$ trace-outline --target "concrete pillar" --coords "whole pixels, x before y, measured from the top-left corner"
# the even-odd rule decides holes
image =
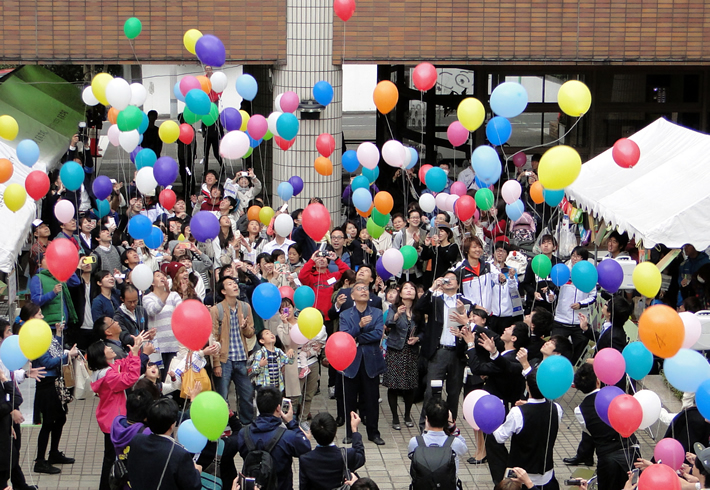
[[[275,209],[283,204],[276,191],[279,184],[297,174],[305,181],[303,193],[289,201],[289,211],[306,207],[309,197],[320,197],[331,213],[331,219],[334,225],[340,225],[342,130],[342,68],[332,64],[333,10],[333,0],[287,0],[287,48],[286,65],[274,66],[274,96],[287,91],[295,91],[302,100],[313,99],[312,88],[317,81],[324,80],[330,83],[335,91],[333,101],[321,113],[319,120],[302,120],[300,110],[296,113],[300,123],[300,128],[294,144],[288,151],[282,151],[277,144],[273,144],[273,178],[272,183],[273,205]],[[333,175],[323,177],[314,170],[314,161],[319,156],[315,143],[320,133],[330,133],[336,140],[336,149],[330,157],[333,164]]]

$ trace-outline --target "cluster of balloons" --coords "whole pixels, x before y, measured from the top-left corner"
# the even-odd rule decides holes
[[[5,339],[0,347],[0,359],[8,370],[12,371],[20,369],[30,360],[34,360],[42,356],[50,347],[52,340],[52,333],[50,328],[47,323],[40,319],[31,319],[26,322],[21,329],[19,335],[14,335]]]
[[[493,433],[505,420],[505,408],[502,401],[498,397],[483,390],[474,390],[467,395],[463,402],[463,415],[465,420],[473,429],[482,431],[487,434]]]

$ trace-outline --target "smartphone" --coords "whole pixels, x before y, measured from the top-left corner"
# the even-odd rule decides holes
[[[632,470],[632,472],[631,481],[632,485],[636,485],[638,482],[639,474],[640,470],[637,468],[636,468]]]
[[[243,171],[240,173],[241,177],[249,177],[249,173],[245,171]]]
[[[443,387],[443,381],[441,380],[431,380],[431,389],[432,397],[438,398],[440,399],[442,395]]]
[[[506,478],[517,478],[517,474],[513,469],[509,469],[507,473]]]
[[[285,414],[289,413],[291,404],[291,400],[288,398],[283,398],[281,407],[282,409],[283,414]]]
[[[569,486],[581,486],[582,482],[582,480],[580,479],[568,479],[564,481],[564,485]]]
[[[288,208],[288,203],[285,203],[280,209],[279,211],[282,213],[286,212]]]
[[[107,222],[109,228],[116,227],[115,219],[112,217],[108,217]]]
[[[255,488],[255,479],[250,477],[246,477],[241,473],[239,473],[238,480],[238,484],[239,482],[240,489],[245,489],[254,490]]]
[[[83,265],[92,264],[96,263],[96,258],[97,257],[89,255],[91,256],[86,256],[82,258],[82,263]]]
[[[283,314],[288,315],[289,315],[290,310],[289,307],[285,307],[283,310]]]

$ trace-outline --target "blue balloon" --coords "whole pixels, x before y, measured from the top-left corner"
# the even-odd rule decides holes
[[[158,184],[165,187],[175,182],[179,172],[179,167],[177,162],[170,156],[164,156],[157,159],[153,167],[154,178]]]
[[[496,115],[508,118],[516,117],[524,111],[528,102],[528,96],[524,87],[518,83],[514,82],[504,82],[496,87],[493,91],[490,98],[490,107]]]
[[[259,145],[263,140],[263,138],[258,140],[255,139],[250,136],[247,131],[247,133],[246,133],[249,138],[250,142],[250,146],[251,148],[255,148],[259,146]]]
[[[582,260],[573,266],[571,274],[573,284],[578,289],[585,293],[588,293],[595,289],[598,279],[598,274],[595,266],[590,261]]]
[[[13,371],[20,369],[28,362],[28,360],[21,351],[19,344],[19,335],[13,335],[3,340],[0,346],[0,359],[8,370]]]
[[[291,141],[297,135],[299,128],[299,122],[297,118],[294,114],[290,113],[282,113],[278,118],[276,123],[276,127],[277,131],[281,138],[287,141]]]
[[[182,101],[180,102],[185,102],[185,97],[182,93],[180,89],[180,82],[176,82],[173,89],[173,92],[177,100]]]
[[[163,243],[164,239],[164,235],[160,228],[156,226],[152,226],[150,235],[144,239],[145,245],[150,249],[158,249]]]
[[[178,428],[177,434],[178,442],[183,445],[188,452],[195,454],[201,452],[207,444],[208,439],[196,429],[192,420],[183,421]]]
[[[486,126],[486,136],[490,143],[496,146],[500,146],[506,143],[510,138],[512,134],[512,127],[510,121],[504,117],[496,116],[489,120]]]
[[[140,240],[144,240],[150,236],[152,229],[152,224],[150,220],[147,216],[141,215],[135,215],[129,220],[128,227],[128,232],[130,236],[134,239]]]
[[[478,176],[475,176],[474,179],[475,182],[480,191],[480,189],[488,188],[489,186],[485,184],[482,180],[480,180]]]
[[[210,113],[211,106],[211,102],[207,93],[206,93],[200,89],[191,89],[185,96],[185,102],[189,110],[198,115],[206,115]]]
[[[698,408],[703,417],[710,420],[710,379],[707,380],[703,381],[696,391],[695,401]]]
[[[572,365],[568,359],[562,356],[551,356],[542,361],[537,370],[537,381],[539,389],[545,398],[551,399],[555,399],[564,395],[572,385],[574,375],[574,371]]]
[[[545,203],[552,207],[558,206],[564,197],[564,189],[558,190],[552,190],[544,189],[543,194],[545,201]]]
[[[153,167],[157,161],[157,157],[153,149],[146,148],[139,151],[136,156],[135,159],[136,168],[139,170],[145,167]]]
[[[16,149],[16,153],[18,158],[20,162],[29,167],[32,167],[38,160],[40,155],[40,151],[39,147],[35,141],[28,139],[19,142]]]
[[[294,304],[297,309],[302,310],[308,307],[312,307],[315,303],[315,293],[313,289],[309,286],[300,286],[295,289],[294,296]]]
[[[608,418],[608,408],[613,399],[620,395],[624,394],[624,391],[616,386],[604,386],[597,394],[595,401],[595,409],[600,418],[608,425],[611,425]],[[553,357],[559,357],[558,355]]]
[[[356,208],[362,212],[367,212],[371,207],[373,198],[368,189],[364,188],[360,188],[353,191],[352,196],[352,200],[353,204]]]
[[[351,184],[351,188],[353,192],[358,189],[368,189],[370,184],[368,177],[361,175],[354,178]],[[363,174],[365,169],[363,167]]]
[[[288,182],[283,182],[278,185],[277,192],[278,195],[282,200],[287,201],[292,198],[294,193],[294,189],[292,185]]]
[[[358,168],[360,164],[357,158],[357,154],[355,150],[347,150],[342,156],[342,165],[345,170],[351,173],[355,172]]]
[[[256,81],[252,75],[246,74],[242,74],[237,78],[236,83],[236,89],[239,95],[244,99],[251,101],[254,99],[258,91],[258,85]]]
[[[365,176],[368,180],[369,184],[373,184],[377,179],[379,176],[380,171],[378,166],[377,166],[373,169],[368,169],[370,168],[363,167],[362,172],[362,176]]]
[[[242,117],[240,112],[236,108],[230,107],[226,107],[220,114],[220,122],[227,132],[228,131],[240,130],[242,122]]]
[[[519,199],[514,202],[514,203],[510,204],[506,204],[506,213],[509,219],[513,221],[516,221],[520,219],[525,211],[524,203]]]
[[[486,145],[481,145],[475,149],[471,157],[471,163],[476,176],[487,186],[491,185],[499,180],[502,170],[500,159],[496,151],[493,147]]]
[[[144,111],[143,114],[143,118],[141,123],[138,129],[139,134],[144,134],[147,129],[149,124],[149,120],[146,113]]]
[[[406,149],[410,152],[411,156],[411,159],[409,163],[406,167],[406,169],[410,169],[414,167],[417,163],[419,159],[419,155],[416,149],[412,147],[406,147]]]
[[[443,191],[446,186],[447,182],[447,176],[446,172],[442,169],[438,167],[435,167],[428,170],[425,180],[427,188],[431,191],[437,193]]]
[[[627,374],[634,380],[639,380],[645,377],[651,371],[653,364],[653,354],[639,341],[629,343],[623,350],[622,354],[625,360],[626,370]]]
[[[63,164],[60,171],[60,179],[66,189],[70,191],[75,191],[79,189],[83,183],[85,173],[83,168],[79,163],[72,161],[68,161]]]
[[[710,365],[705,357],[698,352],[690,349],[681,348],[675,356],[665,359],[663,365],[664,375],[671,385],[677,389],[684,392],[696,392],[703,381],[710,378]]]
[[[326,106],[332,102],[334,94],[334,90],[331,84],[326,81],[321,80],[314,85],[313,90],[313,95],[315,100],[321,105]]]
[[[262,283],[257,286],[253,292],[252,297],[252,304],[256,312],[262,319],[267,320],[274,316],[278,311],[281,304],[281,295],[278,287],[270,283]]]
[[[110,203],[106,200],[96,200],[96,214],[99,219],[109,214],[111,210]]]
[[[550,275],[552,281],[555,285],[559,287],[567,283],[571,276],[570,269],[563,263],[558,263],[552,267]]]

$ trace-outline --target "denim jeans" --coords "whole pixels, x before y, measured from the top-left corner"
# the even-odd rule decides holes
[[[250,425],[254,418],[253,400],[254,392],[254,388],[247,373],[247,361],[234,361],[228,360],[221,364],[222,368],[222,377],[215,377],[216,388],[219,394],[222,395],[228,402],[228,394],[230,381],[234,382],[238,405],[239,419],[244,426]]]

